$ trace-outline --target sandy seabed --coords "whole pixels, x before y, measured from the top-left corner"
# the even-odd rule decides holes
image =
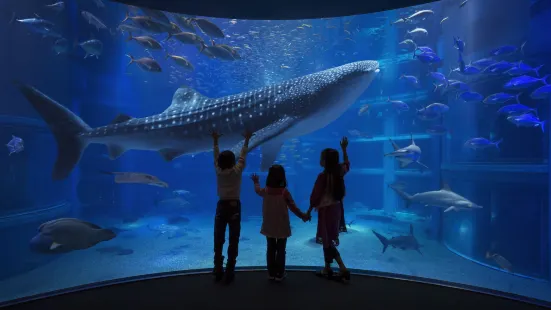
[[[213,219],[204,217],[190,217],[191,221],[182,228],[183,234],[155,228],[162,224],[159,219],[147,218],[120,228],[125,230],[114,239],[86,250],[62,254],[59,258],[28,272],[0,281],[0,302],[96,282],[141,275],[190,269],[212,268],[212,231]],[[408,233],[409,227],[403,224],[381,223],[374,221],[357,219],[348,232],[341,235],[339,250],[348,268],[379,271],[428,278],[476,286],[551,301],[551,287],[549,283],[516,276],[472,262],[453,253],[436,241],[426,239],[422,233],[416,233],[417,240],[423,245],[423,256],[415,251],[406,251],[390,248],[383,254],[381,242],[370,231],[374,229],[386,236]],[[321,246],[312,242],[315,232],[315,219],[309,223],[304,223],[296,218],[292,218],[293,235],[287,242],[287,264],[298,266],[322,266],[323,260]],[[238,266],[264,266],[266,242],[260,231],[261,217],[249,217],[243,221],[239,249]],[[351,219],[356,215],[347,213],[347,217]]]

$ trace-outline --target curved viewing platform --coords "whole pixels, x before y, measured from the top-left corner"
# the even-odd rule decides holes
[[[551,304],[525,298],[521,296],[440,281],[429,281],[414,277],[407,277],[385,273],[352,270],[353,276],[351,282],[346,284],[317,277],[313,273],[314,267],[288,267],[288,276],[282,283],[276,283],[267,279],[266,271],[260,267],[238,268],[235,282],[230,286],[214,282],[209,270],[191,270],[183,272],[162,273],[103,282],[78,287],[25,298],[8,303],[0,304],[10,310],[45,309],[80,309],[84,308],[107,309],[120,306],[127,309],[158,308],[213,309],[332,309],[344,307],[348,309],[467,309],[477,307],[488,309],[508,309],[523,310],[540,309],[551,306]]]

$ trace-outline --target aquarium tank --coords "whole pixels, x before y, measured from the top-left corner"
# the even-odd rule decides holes
[[[254,130],[241,185],[242,217],[237,267],[265,266],[266,238],[260,234],[262,203],[249,176],[257,174],[263,187],[270,164],[284,166],[290,192],[300,209],[305,211],[320,167],[320,152],[327,147],[340,150],[341,137],[349,138],[350,172],[345,176],[344,220],[338,249],[349,268],[500,292],[551,302],[549,182],[549,133],[551,82],[551,6],[548,1],[512,0],[461,1],[448,0],[373,14],[306,20],[247,20],[214,18],[159,11],[100,0],[26,1],[5,0],[1,2],[0,35],[3,68],[0,78],[0,136],[6,148],[1,153],[0,268],[1,303],[95,283],[151,274],[213,268],[213,218],[218,200],[211,131],[221,132],[220,149],[239,151],[244,130]],[[306,224],[291,214],[292,235],[287,244],[288,266],[323,266],[322,248],[316,241],[317,212]],[[413,235],[420,247],[414,247],[393,237]]]

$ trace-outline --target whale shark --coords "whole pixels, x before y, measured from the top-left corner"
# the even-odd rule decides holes
[[[266,171],[275,160],[280,149],[285,140],[308,134],[324,127],[340,117],[359,97],[369,86],[379,71],[379,63],[370,59],[351,63],[288,80],[281,83],[219,98],[210,98],[184,85],[177,89],[168,108],[159,114],[140,118],[135,118],[121,113],[109,125],[92,128],[71,111],[32,86],[19,82],[15,82],[21,92],[48,125],[56,140],[58,153],[52,174],[54,180],[64,179],[69,175],[79,160],[85,148],[90,144],[103,144],[107,146],[110,159],[116,159],[128,150],[157,150],[167,162],[183,155],[209,151],[213,148],[209,132],[215,130],[224,135],[220,140],[220,148],[239,150],[244,142],[242,135],[244,131],[256,132],[249,144],[249,151],[261,145],[261,170]]]

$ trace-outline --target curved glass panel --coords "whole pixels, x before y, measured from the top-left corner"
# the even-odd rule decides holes
[[[340,138],[348,135],[351,170],[346,177],[345,220],[347,232],[341,232],[339,250],[348,268],[380,271],[464,284],[550,301],[549,138],[545,121],[550,118],[548,81],[551,42],[546,34],[551,14],[547,1],[445,1],[396,11],[321,20],[259,21],[202,18],[147,10],[97,0],[60,2],[45,6],[43,1],[2,1],[2,57],[5,61],[0,122],[6,149],[2,154],[0,229],[3,248],[0,263],[0,302],[101,281],[178,270],[213,268],[213,219],[218,201],[210,129],[221,131],[221,148],[239,150],[240,133],[246,128],[255,130],[243,175],[241,194],[241,228],[237,266],[265,266],[266,237],[259,233],[262,222],[262,199],[256,195],[250,175],[257,172],[264,187],[267,173],[260,168],[275,162],[285,167],[289,191],[300,209],[306,211],[320,166],[319,153],[327,147],[338,148]],[[310,222],[304,223],[290,212],[292,235],[287,243],[287,264],[302,266],[323,265],[322,246],[316,243],[317,211]]]

